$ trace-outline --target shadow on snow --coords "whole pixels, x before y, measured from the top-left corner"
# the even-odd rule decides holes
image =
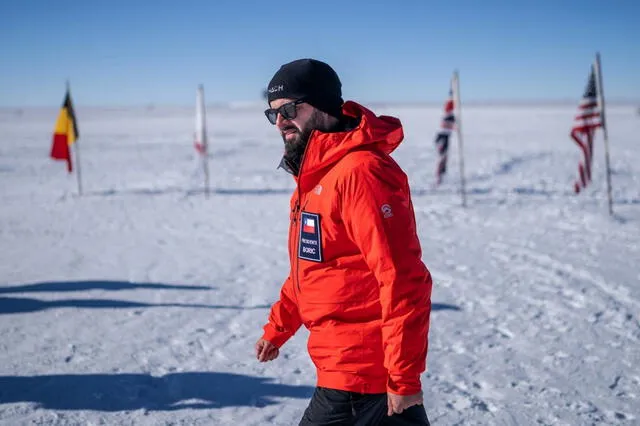
[[[34,403],[43,409],[64,410],[125,411],[143,409],[151,411],[169,411],[183,409],[207,409],[240,406],[253,406],[260,407],[278,403],[277,398],[310,398],[314,387],[274,383],[272,379],[238,374],[210,372],[183,372],[157,377],[146,374],[105,374],[21,376],[0,376],[0,404],[15,403]]]
[[[124,281],[92,280],[85,281],[58,281],[44,282],[22,285],[16,285],[4,287],[0,287],[0,294],[11,293],[52,292],[67,292],[78,291],[101,290],[115,291],[124,290],[149,289],[158,290],[213,290],[217,288],[206,286],[197,286],[173,284],[143,283],[136,283]]]
[[[460,311],[461,310],[459,306],[449,304],[437,303],[432,303],[431,311],[435,311],[450,310],[456,311]]]
[[[34,312],[58,308],[100,308],[104,309],[123,308],[144,308],[167,307],[214,309],[231,309],[235,310],[254,309],[268,309],[269,305],[244,306],[230,305],[215,305],[184,303],[153,303],[108,299],[95,299],[91,298],[79,299],[45,300],[10,296],[12,297],[1,296],[0,301],[0,314],[16,314]],[[111,290],[115,291],[143,289],[148,290],[215,290],[217,287],[203,286],[177,285],[150,283],[136,283],[121,281],[94,280],[90,281],[46,282],[0,287],[0,295],[12,293],[59,292],[84,292],[92,290]]]
[[[34,312],[58,308],[68,308],[91,309],[100,308],[104,309],[123,308],[149,308],[166,307],[189,308],[212,309],[248,310],[257,309],[269,309],[270,305],[243,306],[229,305],[213,305],[199,304],[177,303],[149,303],[125,301],[121,300],[98,299],[76,299],[56,300],[48,301],[36,299],[7,297],[0,297],[0,314],[16,314]]]

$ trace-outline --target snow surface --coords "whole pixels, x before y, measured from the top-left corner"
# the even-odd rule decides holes
[[[161,424],[296,425],[314,389],[315,371],[305,349],[307,332],[303,329],[284,347],[278,360],[264,365],[255,360],[253,347],[287,272],[288,199],[295,183],[285,172],[276,169],[283,143],[258,106],[239,105],[208,110],[213,194],[205,200],[193,144],[194,108],[77,108],[84,196],[78,198],[75,176],[67,176],[64,163],[50,160],[48,155],[57,109],[0,109],[0,424]],[[434,425],[532,425],[640,424],[640,407],[640,119],[633,106],[610,106],[608,112],[615,216],[608,216],[602,132],[596,141],[593,184],[579,197],[571,193],[580,153],[568,136],[576,105],[474,106],[463,109],[468,208],[460,207],[457,144],[451,148],[450,173],[441,188],[432,188],[436,159],[433,140],[441,115],[441,107],[377,106],[376,113],[399,116],[405,126],[406,139],[394,156],[410,177],[424,260],[434,276],[433,308],[427,371],[423,376],[426,410]]]

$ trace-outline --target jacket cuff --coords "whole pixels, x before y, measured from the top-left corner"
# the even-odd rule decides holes
[[[387,386],[387,391],[394,394],[401,395],[412,395],[418,393],[422,390],[421,387],[420,374],[415,375],[409,374],[407,375],[389,375]]]
[[[267,323],[264,327],[264,333],[262,339],[266,340],[270,342],[279,349],[291,336],[289,333],[280,331],[274,326],[270,323]]]

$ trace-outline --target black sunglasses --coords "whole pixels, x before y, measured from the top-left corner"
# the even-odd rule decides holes
[[[270,108],[264,111],[267,118],[271,124],[275,125],[277,121],[277,115],[280,114],[282,115],[284,119],[291,120],[296,118],[297,114],[297,105],[305,102],[304,98],[295,101],[289,102],[282,105],[276,109]]]

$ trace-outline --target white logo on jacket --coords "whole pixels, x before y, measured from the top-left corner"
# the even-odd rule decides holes
[[[381,210],[383,214],[384,218],[388,218],[393,217],[393,213],[390,205],[388,204],[384,204],[381,206]]]

